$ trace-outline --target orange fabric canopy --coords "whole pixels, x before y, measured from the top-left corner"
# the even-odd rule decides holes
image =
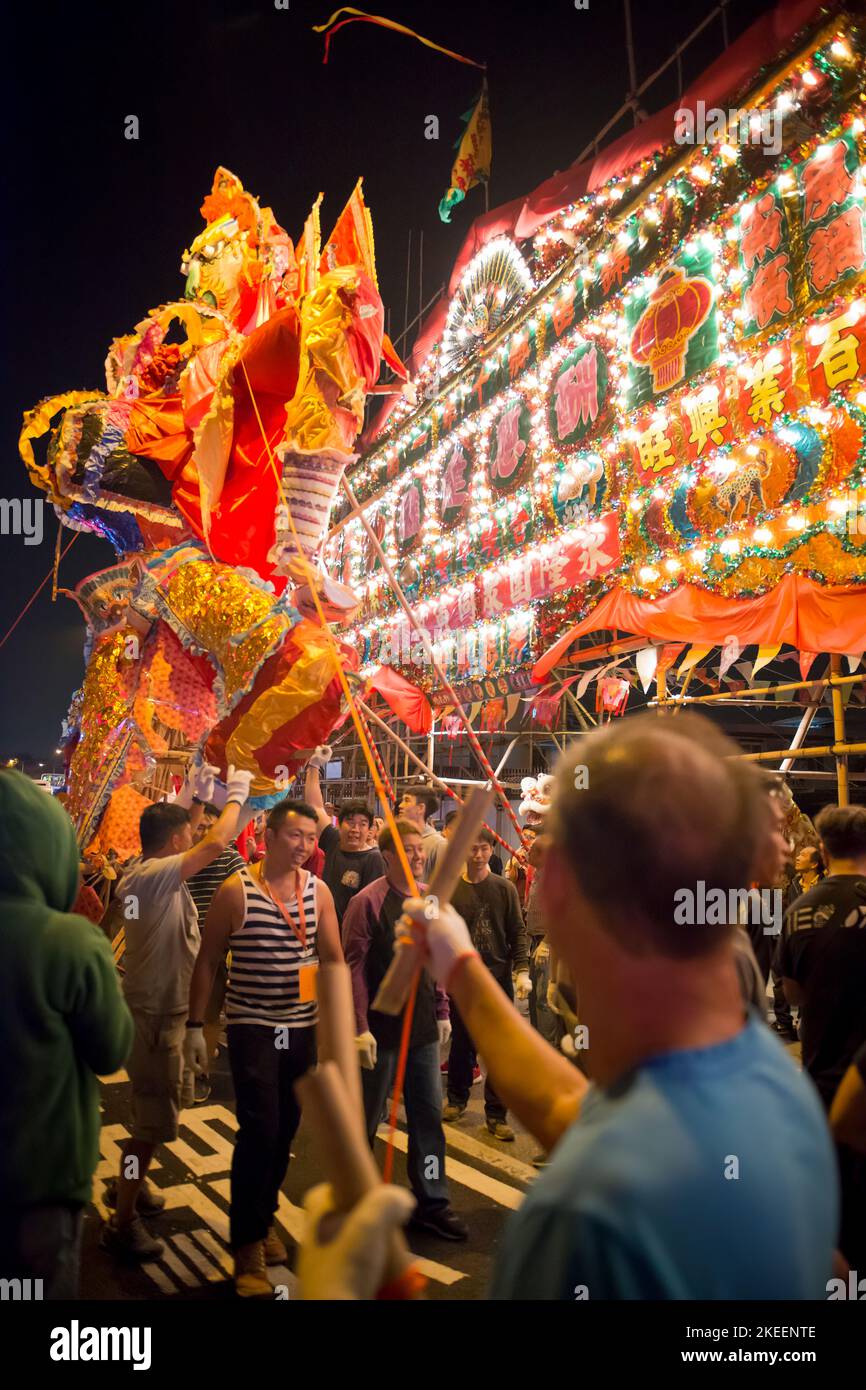
[[[799,575],[787,574],[769,593],[753,598],[727,598],[686,583],[655,600],[642,599],[618,587],[610,591],[583,620],[569,629],[535,664],[532,679],[540,682],[560,662],[577,637],[593,632],[610,631],[645,637],[654,642],[683,641],[721,646],[733,635],[743,645],[788,645],[803,651],[849,653],[866,648],[866,585],[827,587]]]

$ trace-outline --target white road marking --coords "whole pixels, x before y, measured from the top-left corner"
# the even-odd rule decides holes
[[[537,1170],[530,1165],[506,1153],[468,1135],[458,1128],[457,1123],[444,1123],[443,1127],[447,1144],[467,1154],[481,1159],[490,1165],[498,1168],[509,1176],[523,1182],[531,1182],[539,1176]],[[407,1127],[408,1121],[404,1106],[402,1102],[398,1108],[398,1120]]]
[[[207,1195],[203,1188],[193,1183],[185,1183],[162,1190],[166,1198],[166,1210],[188,1207],[195,1213],[226,1247],[229,1242],[229,1222],[227,1214]],[[223,1184],[211,1183],[210,1187],[218,1192],[221,1185],[228,1189],[228,1180]]]
[[[157,1262],[148,1262],[141,1265],[141,1269],[145,1272],[163,1293],[169,1296],[175,1296],[180,1288],[160,1267]]]
[[[530,1165],[519,1160],[461,1132],[455,1125],[445,1124],[444,1129],[447,1145],[468,1155],[477,1158],[501,1171],[509,1176],[522,1182],[529,1183],[538,1177],[538,1171]]]
[[[278,1215],[278,1223],[289,1236],[299,1244],[302,1239],[305,1227],[305,1214],[302,1208],[289,1201],[281,1190],[279,1196]],[[417,1263],[422,1272],[430,1278],[446,1286],[451,1285],[468,1276],[463,1272],[437,1262],[418,1257]],[[230,1181],[226,1179],[210,1183],[210,1187],[219,1195],[228,1199],[230,1194]]]
[[[100,1133],[100,1148],[101,1160],[98,1165],[94,1177],[101,1179],[117,1177],[119,1172],[122,1146],[130,1136],[128,1126],[121,1124],[103,1124]],[[149,1173],[159,1169],[161,1165],[155,1155],[149,1167]]]
[[[225,1247],[216,1240],[210,1230],[198,1229],[190,1232],[195,1241],[205,1249],[220,1266],[226,1276],[233,1277],[233,1261]]]
[[[200,1286],[201,1281],[198,1275],[181,1260],[171,1247],[170,1243],[166,1240],[164,1252],[160,1258],[162,1263],[168,1266],[171,1271],[187,1285],[193,1287]]]
[[[490,1177],[476,1169],[450,1157],[447,1162],[447,1177],[452,1179],[473,1190],[491,1198],[500,1205],[515,1211],[521,1204],[525,1195],[523,1191]],[[397,1130],[394,1137],[395,1147],[405,1153],[408,1148],[408,1137],[403,1131]],[[387,1127],[381,1125],[377,1133],[379,1138],[386,1139],[388,1134]]]
[[[181,1137],[165,1145],[179,1160],[197,1176],[201,1177],[217,1172],[223,1172],[231,1166],[233,1144],[221,1134],[209,1126],[208,1120],[217,1118],[234,1130],[238,1129],[236,1118],[222,1106],[209,1106],[181,1112],[180,1129],[190,1131],[211,1148],[211,1154],[201,1154]]]
[[[224,1273],[222,1268],[211,1260],[190,1238],[186,1233],[176,1233],[171,1239],[171,1243],[182,1253],[187,1260],[199,1270],[207,1282],[223,1281]]]

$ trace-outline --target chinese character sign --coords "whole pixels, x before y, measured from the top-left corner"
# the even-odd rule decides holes
[[[548,426],[552,441],[559,449],[579,446],[593,429],[606,400],[608,384],[608,370],[606,358],[595,343],[582,343],[568,355],[554,376],[550,387],[548,411]]]
[[[403,492],[397,504],[395,519],[395,536],[400,551],[408,551],[416,545],[420,537],[424,508],[423,490],[420,482],[414,478]]]
[[[821,148],[800,169],[801,211],[803,226],[807,283],[811,294],[822,295],[844,279],[860,273],[866,265],[866,247],[862,195],[857,186],[859,163],[856,142],[847,135]]]
[[[788,233],[784,202],[774,186],[753,203],[747,203],[738,214],[740,264],[744,273],[743,288],[743,302],[745,313],[744,336],[751,336],[786,318],[794,308],[793,278],[789,250]]]
[[[519,397],[510,400],[496,420],[491,430],[489,444],[489,477],[492,488],[501,491],[509,491],[520,482],[529,470],[531,460],[530,437],[531,418],[528,405]]]
[[[823,316],[809,325],[806,334],[806,352],[808,373],[811,393],[815,398],[826,399],[830,392],[866,376],[866,311],[861,304],[855,303],[842,312],[831,317]]]
[[[462,443],[458,441],[445,454],[442,478],[442,492],[441,515],[443,525],[449,526],[454,524],[464,513],[470,501],[470,459]]]

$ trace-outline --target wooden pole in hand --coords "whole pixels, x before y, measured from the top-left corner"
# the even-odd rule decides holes
[[[428,889],[429,896],[442,904],[448,903],[458,883],[471,848],[483,823],[492,799],[492,789],[473,788],[466,800],[453,832],[439,861]],[[380,1012],[393,1016],[400,1014],[405,1006],[415,978],[421,968],[422,953],[410,936],[404,936],[397,941],[393,960],[380,986],[372,1007]]]

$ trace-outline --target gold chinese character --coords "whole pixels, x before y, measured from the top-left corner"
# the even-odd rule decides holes
[[[641,469],[658,473],[666,468],[674,466],[675,460],[670,451],[670,441],[663,429],[657,426],[651,426],[637,437],[636,443]]]
[[[771,360],[772,354],[768,354],[763,358],[757,359],[753,365],[749,388],[751,395],[751,403],[747,412],[756,424],[760,421],[769,425],[774,414],[783,412],[785,405],[784,387],[780,384],[778,379],[783,370],[784,362]]]
[[[828,388],[832,389],[842,383],[856,379],[859,373],[858,352],[858,341],[854,333],[846,332],[843,337],[842,329],[850,327],[850,317],[846,314],[839,317],[829,325],[827,336],[815,360],[823,369]]]
[[[726,417],[720,415],[718,405],[718,390],[711,390],[700,396],[687,399],[684,403],[691,426],[690,443],[697,446],[696,451],[699,456],[710,439],[718,446],[722,444],[724,437],[722,432],[728,421]]]

